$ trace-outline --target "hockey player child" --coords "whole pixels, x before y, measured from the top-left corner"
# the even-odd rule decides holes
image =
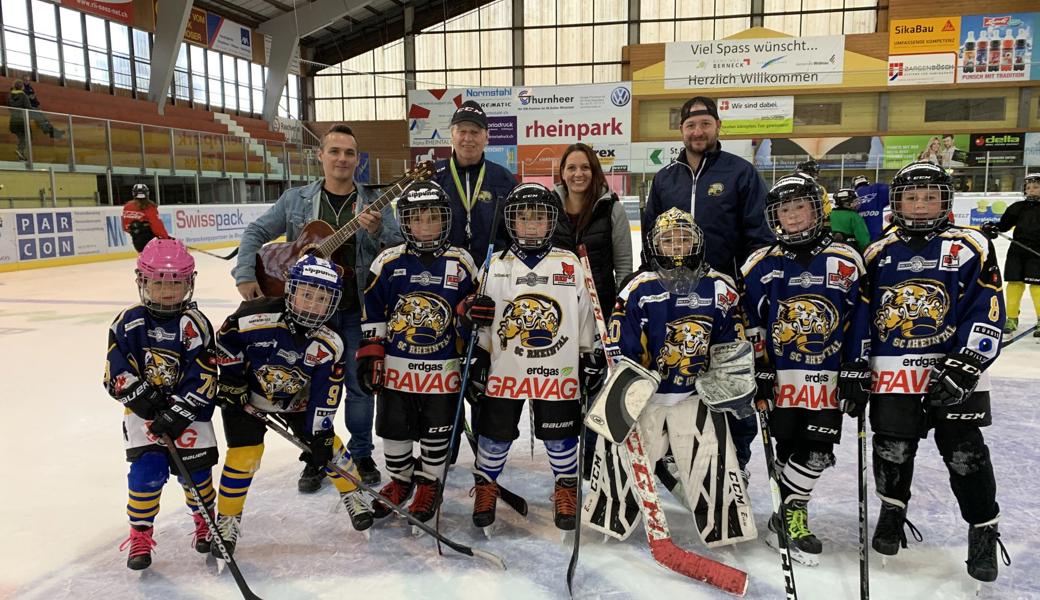
[[[609,326],[611,356],[622,355],[661,375],[661,383],[638,418],[648,464],[655,464],[670,447],[681,484],[672,490],[691,510],[700,537],[709,548],[757,538],[757,532],[725,412],[744,418],[753,414],[751,393],[739,405],[709,406],[694,384],[708,372],[711,347],[743,340],[738,294],[731,278],[710,268],[705,260],[705,237],[689,213],[673,207],[657,217],[644,245],[651,270],[637,272],[619,294]],[[590,527],[619,539],[626,539],[638,523],[640,512],[630,491],[633,475],[615,447],[598,444],[593,477],[596,482],[583,505]],[[750,364],[747,369],[748,385],[753,386]]]
[[[871,241],[870,234],[863,218],[857,210],[860,200],[855,191],[849,188],[844,188],[835,192],[832,196],[835,205],[829,216],[830,227],[832,235],[835,241],[847,243],[855,248],[862,254]]]
[[[998,508],[993,466],[980,428],[991,424],[989,381],[985,370],[999,355],[1005,315],[1000,275],[991,243],[979,231],[952,226],[947,217],[953,198],[952,178],[937,165],[915,161],[897,172],[891,185],[891,207],[895,229],[869,247],[866,254],[867,276],[874,291],[870,303],[871,334],[871,364],[875,381],[870,407],[876,492],[883,501],[871,546],[882,555],[894,555],[907,544],[904,531],[918,441],[933,427],[936,444],[949,472],[950,484],[968,528],[968,574],[983,582],[997,578]]]
[[[1017,329],[1022,296],[1028,283],[1035,311],[1040,322],[1040,193],[1040,173],[1032,173],[1025,176],[1024,191],[1024,200],[1011,204],[998,222],[982,225],[982,231],[991,239],[996,239],[1000,233],[1015,228],[1013,242],[1008,250],[1003,274],[1007,284],[1006,296],[1007,300],[1007,318],[1003,333],[1012,333]],[[1033,337],[1040,337],[1040,327],[1033,332]]]
[[[181,242],[169,239],[152,239],[138,257],[136,274],[141,303],[126,309],[116,318],[110,328],[104,382],[109,394],[124,405],[123,434],[130,469],[128,474],[130,535],[119,550],[129,547],[128,567],[137,571],[151,565],[151,550],[156,544],[153,538],[153,524],[159,509],[161,491],[172,469],[166,448],[157,441],[164,433],[174,440],[206,504],[200,508],[182,480],[186,500],[196,526],[192,544],[199,553],[209,553],[211,534],[199,510],[208,510],[212,516],[214,493],[210,468],[217,463],[218,455],[211,420],[217,373],[211,359],[213,341],[211,324],[191,301],[195,275],[195,262]]]
[[[134,184],[131,192],[132,198],[124,205],[122,213],[122,227],[124,231],[130,234],[132,242],[136,250],[140,253],[151,239],[157,238],[170,238],[163,223],[159,217],[156,204],[150,200],[150,192],[148,186],[144,184]]]
[[[397,202],[397,213],[405,243],[382,251],[372,264],[362,320],[363,341],[357,354],[358,379],[365,391],[377,395],[376,434],[383,438],[384,459],[391,478],[379,493],[394,504],[406,503],[414,488],[415,496],[407,510],[423,522],[432,519],[438,507],[438,484],[442,479],[460,387],[460,346],[462,342],[454,308],[472,289],[476,269],[467,251],[448,244],[451,215],[450,200],[438,183],[414,183]],[[391,510],[377,500],[372,507],[375,518],[387,517]],[[420,443],[421,462],[415,471],[413,440]]]
[[[324,325],[336,309],[342,290],[340,274],[328,260],[305,254],[290,268],[286,284],[286,296],[245,301],[224,323],[216,336],[216,348],[220,371],[218,398],[221,405],[227,448],[219,489],[217,525],[229,552],[233,553],[239,537],[245,499],[264,452],[265,423],[243,410],[246,403],[261,411],[281,415],[295,434],[310,446],[310,459],[319,465],[334,460],[357,477],[353,462],[333,429],[333,418],[340,403],[345,372],[343,344],[338,334]],[[327,468],[326,473],[337,489],[355,530],[365,531],[373,521],[369,502],[354,484]],[[214,556],[221,558],[217,545],[213,545]]]
[[[474,473],[475,481],[473,523],[483,529],[493,525],[499,491],[496,481],[503,470],[510,447],[519,436],[518,424],[527,399],[534,416],[535,436],[544,441],[554,478],[554,521],[559,530],[574,530],[576,514],[577,448],[580,425],[582,388],[595,389],[602,377],[603,361],[593,358],[595,327],[582,267],[573,253],[551,246],[551,237],[561,209],[559,197],[542,185],[531,183],[518,185],[504,200],[504,220],[512,245],[493,257],[487,271],[480,274],[487,279],[483,295],[469,295],[458,308],[465,327],[472,323],[481,327],[469,375],[479,406],[475,427],[479,441]]]
[[[861,290],[864,268],[860,254],[848,244],[835,241],[825,228],[821,197],[814,182],[798,172],[780,179],[766,195],[766,221],[779,242],[753,253],[743,267],[748,338],[754,341],[759,354],[755,371],[760,387],[758,398],[769,404],[769,430],[776,443],[777,473],[786,539],[791,541],[790,555],[794,560],[813,567],[818,564],[823,545],[808,527],[808,505],[814,487],[824,470],[835,465],[833,446],[839,442],[842,427],[838,388],[852,387],[857,401],[848,407],[863,406],[869,396],[870,376],[865,343],[868,338],[867,305]],[[768,524],[771,531],[778,533],[782,517],[775,513]],[[775,547],[783,546],[775,534],[765,538]],[[840,201],[841,194],[852,190],[841,190],[833,196]],[[841,208],[831,211],[831,223]]]

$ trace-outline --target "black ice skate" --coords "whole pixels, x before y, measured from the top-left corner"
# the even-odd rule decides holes
[[[151,550],[157,545],[153,538],[153,527],[135,525],[130,528],[129,537],[118,547],[121,552],[129,547],[129,554],[127,562],[127,568],[134,570],[142,570],[148,568],[152,563]]]
[[[298,482],[298,491],[302,493],[313,493],[318,491],[326,477],[325,466],[317,466],[307,463],[300,475]]]
[[[411,494],[413,489],[412,481],[404,482],[392,476],[390,480],[379,492],[380,497],[387,499],[388,502],[396,505],[400,505],[407,501]],[[375,499],[372,505],[373,516],[377,519],[381,519],[391,514],[392,510],[385,504]]]
[[[553,497],[554,521],[557,528],[562,531],[574,531],[576,524],[577,502],[577,481],[575,476],[567,476],[561,475],[556,478]]]
[[[428,522],[434,517],[439,506],[438,490],[439,486],[439,482],[437,478],[423,472],[419,472],[415,474],[415,481],[416,485],[414,497],[407,510],[417,519],[424,522]]]
[[[341,502],[346,509],[351,521],[353,527],[356,531],[365,532],[373,525],[374,518],[369,499],[364,494],[360,489],[355,489],[354,491],[341,493]]]
[[[893,556],[897,554],[900,548],[907,548],[907,539],[904,529],[904,524],[910,529],[911,533],[918,542],[922,540],[921,534],[917,529],[906,517],[906,504],[896,504],[886,500],[882,502],[878,520],[872,540],[872,549],[885,556]]]
[[[784,511],[786,523],[785,529],[786,539],[790,541],[790,553],[792,560],[807,566],[819,566],[819,558],[823,548],[822,543],[811,531],[808,526],[808,519],[807,502],[800,500],[794,500],[787,503]],[[785,546],[781,536],[773,535],[766,537],[766,542],[779,551],[783,551]],[[780,531],[781,521],[779,514],[773,513],[768,525],[769,530],[775,534]]]
[[[469,494],[474,497],[473,522],[475,526],[484,529],[485,535],[490,538],[490,528],[495,521],[497,500],[500,495],[500,491],[496,482],[489,480],[483,473],[477,472],[474,475],[475,485]]]
[[[377,485],[381,480],[381,475],[374,460],[370,457],[354,457],[354,463],[363,483],[370,486]]]
[[[218,514],[215,524],[223,542],[228,554],[233,556],[237,541],[240,536],[241,528],[241,515],[231,516]],[[211,543],[211,553],[216,559],[226,560],[216,543]]]
[[[193,534],[192,545],[196,551],[202,554],[207,554],[211,552],[212,533],[209,528],[206,521],[198,511],[192,513],[195,529]],[[209,514],[210,518],[213,519],[213,513],[210,509]]]
[[[1005,565],[1010,565],[1010,558],[1006,549],[1001,541],[997,523],[999,517],[985,523],[969,526],[968,539],[968,558],[966,562],[968,574],[975,579],[984,582],[992,582],[996,580],[998,573],[997,548],[999,546],[1001,553],[1001,558]]]

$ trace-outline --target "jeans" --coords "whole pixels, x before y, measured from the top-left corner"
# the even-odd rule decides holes
[[[351,456],[355,458],[371,457],[373,449],[374,398],[361,390],[358,380],[356,360],[355,356],[361,341],[361,314],[359,310],[337,312],[327,325],[339,333],[345,345],[345,386],[346,398],[344,405],[346,427],[350,434],[347,449]]]

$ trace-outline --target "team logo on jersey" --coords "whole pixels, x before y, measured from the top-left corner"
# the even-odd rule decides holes
[[[712,304],[711,298],[703,298],[695,293],[687,296],[678,297],[676,300],[676,307],[699,308],[709,306]],[[619,309],[615,308],[615,312]]]
[[[691,377],[700,372],[704,367],[710,341],[711,320],[708,316],[692,315],[667,323],[664,344],[657,357],[658,369],[669,376]]]
[[[387,324],[388,338],[401,349],[412,353],[427,354],[444,347],[449,341],[445,335],[451,319],[451,309],[446,300],[432,293],[414,292],[402,296],[398,301]]]
[[[561,261],[561,273],[553,275],[553,285],[575,286],[575,274],[574,265]]]
[[[944,242],[940,266],[941,270],[951,270],[955,271],[959,269],[961,265],[962,251],[964,247],[961,243],[955,242]]]
[[[709,184],[708,191],[708,196],[718,196],[725,192],[725,185],[719,182]]]
[[[771,336],[773,340],[774,351],[777,355],[784,353],[784,348],[791,345],[799,355],[823,355],[838,325],[838,312],[830,301],[819,295],[803,295],[780,301],[776,318],[771,328]]]
[[[553,298],[539,294],[522,294],[506,305],[501,323],[497,331],[501,349],[505,350],[510,340],[518,338],[521,346],[517,348],[517,354],[532,357],[541,357],[553,355],[569,339],[565,336],[554,343],[562,322],[562,310],[559,303]]]
[[[807,271],[805,271],[798,275],[789,279],[788,284],[792,286],[801,287],[806,289],[816,285],[824,284],[824,278],[821,276],[816,276]]]
[[[297,368],[292,369],[277,365],[265,365],[256,371],[256,377],[259,382],[263,392],[269,401],[273,402],[273,398],[280,394],[292,397],[299,393],[307,385],[307,380]]]
[[[432,284],[436,285],[440,285],[442,277],[433,275],[429,271],[425,271],[418,275],[412,275],[409,280],[412,283],[417,283],[423,286],[428,286]]]
[[[462,265],[459,262],[452,260],[446,262],[445,267],[445,277],[444,288],[457,289],[462,277],[463,269]]]
[[[145,363],[144,376],[149,383],[158,388],[173,389],[180,380],[179,356],[169,351],[149,348],[145,350]]]
[[[189,318],[185,317],[183,320],[182,335],[182,341],[187,350],[193,350],[202,344],[202,340],[193,321]]]
[[[530,287],[535,287],[548,282],[548,276],[538,276],[535,272],[530,272],[526,275],[515,279],[516,285],[526,285]]]
[[[894,286],[884,289],[873,323],[881,340],[886,341],[893,332],[898,332],[900,338],[928,338],[927,345],[936,340],[931,339],[939,333],[949,309],[949,297],[943,285],[933,280],[911,279]]]
[[[907,261],[899,261],[897,264],[897,271],[902,271],[907,270],[914,273],[918,273],[936,268],[937,260],[928,260],[919,256],[915,256]]]
[[[275,355],[283,359],[290,365],[295,364],[299,359],[301,357],[299,353],[291,350],[279,349]]]
[[[737,302],[739,298],[738,294],[733,290],[727,287],[717,295],[717,302],[720,309],[724,312],[728,312]]]
[[[172,341],[176,339],[177,335],[176,333],[170,332],[160,327],[156,327],[147,331],[147,336],[152,339],[158,342],[167,341]]]
[[[828,268],[827,279],[827,287],[841,290],[847,292],[852,288],[857,270],[855,266],[837,258],[828,258],[828,266],[831,267],[833,260],[833,268]]]

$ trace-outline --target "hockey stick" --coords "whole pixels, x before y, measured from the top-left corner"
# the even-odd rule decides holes
[[[247,600],[262,600],[248,586],[233,556],[226,551],[225,541],[217,528],[197,486],[191,478],[191,474],[182,460],[174,442],[168,434],[163,434],[160,438],[166,447],[169,455],[181,477],[188,488],[198,508],[198,512],[211,532],[212,541],[216,543],[218,549],[225,560],[243,597]]]
[[[459,553],[472,557],[481,558],[505,570],[506,564],[502,558],[494,554],[484,550],[474,548],[452,541],[409,513],[406,509],[399,505],[391,503],[388,499],[380,495],[378,491],[364,483],[345,469],[339,466],[334,460],[330,460],[325,466],[330,469],[365,492],[370,496],[386,506],[413,525]],[[274,431],[301,450],[309,454],[311,448],[290,431],[284,422],[260,411],[251,405],[245,404],[243,410],[265,424],[267,428]]]
[[[223,260],[230,260],[236,256],[239,252],[239,248],[237,247],[229,254],[225,256],[220,255],[206,250],[189,245],[186,247],[190,250],[203,253]]]
[[[1019,241],[1014,239],[1012,236],[1005,234],[1001,232],[997,232],[997,235],[1007,240],[1013,244],[1018,246],[1022,249],[1040,258],[1040,252]]]
[[[528,516],[528,505],[526,500],[521,496],[499,484],[499,490],[501,499],[516,512],[522,516]],[[477,443],[475,435],[473,433],[467,420],[463,417],[463,425],[464,433],[475,457],[477,452]]]
[[[775,459],[764,401],[758,401],[758,411],[761,434],[764,450],[764,457],[770,482],[771,494],[774,511],[779,515],[781,522],[777,532],[779,542],[783,548],[781,556],[781,563],[785,581],[786,600],[797,600],[797,594],[789,541],[786,526],[785,510],[781,498],[779,487],[779,475],[776,471]],[[861,502],[860,506],[861,518],[865,519],[865,499],[863,495],[865,483],[862,472],[860,476],[861,488]],[[861,524],[861,536],[864,535],[865,520]],[[861,546],[861,557],[863,551]]]
[[[1011,338],[1006,341],[1002,341],[1001,347],[1002,349],[1029,335],[1035,331],[1040,325],[1040,321],[1038,323],[1027,329],[1022,332],[1015,335]]]
[[[470,368],[474,350],[478,336],[478,328],[475,324],[470,327],[470,337],[468,341],[466,355],[460,382],[460,388],[454,418],[452,423],[450,443],[447,456],[451,457],[456,453],[460,435],[458,434],[465,403],[465,394],[469,381]],[[477,294],[481,294],[485,288],[487,280],[487,274],[493,253],[499,218],[498,204],[496,200],[486,253],[481,270],[484,274],[483,280],[479,282]],[[437,506],[435,521],[435,527],[438,535],[440,531],[441,514],[440,505],[443,498],[443,492],[446,485],[449,470],[447,465],[445,465],[437,492],[435,506]],[[439,554],[443,554],[439,542],[437,548]],[[477,455],[477,448],[474,448],[475,458]]]
[[[653,471],[643,448],[641,426],[637,423],[624,443],[631,465],[640,508],[651,554],[657,563],[671,570],[739,596],[743,596],[747,588],[747,574],[743,571],[678,547],[672,539],[658,493],[654,485]],[[599,337],[604,342],[609,339],[605,320],[597,298],[591,302]],[[605,352],[608,373],[614,368],[614,362],[609,354]]]
[[[858,480],[859,508],[860,596],[860,600],[869,600],[869,564],[867,508],[867,441],[865,419],[865,415],[861,413],[857,418],[858,467],[859,471]]]

